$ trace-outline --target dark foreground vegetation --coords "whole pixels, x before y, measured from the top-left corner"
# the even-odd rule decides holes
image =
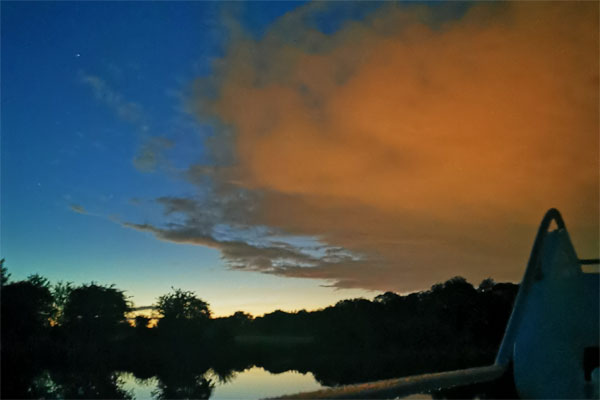
[[[1,398],[128,398],[132,396],[118,386],[117,371],[129,371],[138,379],[157,377],[159,384],[155,398],[209,398],[216,380],[228,380],[237,372],[255,365],[274,373],[292,370],[311,372],[321,384],[329,386],[492,364],[519,286],[509,283],[496,283],[487,278],[476,289],[462,277],[455,277],[426,291],[403,296],[390,292],[377,296],[373,300],[357,299],[345,300],[321,310],[292,312],[277,311],[255,318],[241,311],[227,318],[212,318],[209,306],[192,292],[177,290],[160,297],[154,307],[160,317],[153,327],[148,317],[138,316],[133,320],[128,319],[132,306],[122,291],[114,287],[92,283],[80,286],[60,282],[52,285],[47,279],[35,274],[23,281],[10,282],[6,269],[2,267],[1,306]],[[433,397],[499,397],[512,395],[505,384],[493,386],[476,386],[435,393]]]

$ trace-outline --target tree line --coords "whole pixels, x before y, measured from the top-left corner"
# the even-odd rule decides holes
[[[312,372],[320,383],[328,386],[483,365],[493,362],[519,286],[511,283],[497,283],[488,278],[475,287],[460,276],[432,286],[430,290],[404,295],[388,292],[371,299],[348,299],[318,310],[289,312],[279,310],[256,317],[241,311],[227,317],[213,318],[209,305],[193,292],[176,289],[158,298],[154,308],[158,315],[157,323],[152,326],[148,317],[139,315],[132,322],[127,318],[133,307],[121,289],[92,282],[78,286],[63,282],[53,284],[37,273],[22,281],[11,281],[6,268],[1,266],[1,326],[2,398],[17,397],[127,398],[128,394],[121,391],[113,371],[129,371],[139,378],[158,377],[161,389],[158,398],[209,398],[215,380],[228,380],[237,371],[256,365],[275,373],[292,369],[302,372]],[[51,374],[52,385],[39,383],[44,374]]]

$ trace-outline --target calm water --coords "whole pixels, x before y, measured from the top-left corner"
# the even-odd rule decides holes
[[[294,371],[289,371],[277,374],[270,373],[259,367],[253,367],[235,374],[228,382],[220,382],[215,375],[212,379],[215,383],[215,387],[210,398],[217,400],[234,399],[245,400],[258,399],[306,391],[317,390],[324,387],[315,380],[311,373],[304,374]],[[157,391],[158,380],[154,378],[143,380],[136,379],[133,374],[123,372],[118,375],[122,383],[119,387],[130,392],[137,399],[149,399],[154,397],[152,393]]]
[[[229,382],[219,382],[217,377],[213,377],[216,384],[211,396],[210,400],[251,400],[268,398],[282,395],[322,389],[326,387],[317,382],[311,373],[302,374],[296,371],[288,371],[277,374],[271,373],[260,367],[253,367],[236,374]],[[119,373],[120,387],[133,395],[137,400],[154,398],[153,393],[157,391],[159,381],[155,378],[143,380],[135,378],[132,373],[123,372]],[[431,400],[432,396],[428,394],[414,394],[402,399],[413,400]]]

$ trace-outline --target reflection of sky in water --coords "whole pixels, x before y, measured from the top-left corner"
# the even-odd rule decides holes
[[[293,371],[289,371],[278,374],[273,374],[259,367],[254,367],[236,374],[232,380],[226,383],[216,383],[211,399],[219,400],[232,399],[256,399],[319,389],[323,387],[316,381],[311,373],[303,374]],[[137,399],[145,399],[152,398],[152,391],[156,390],[159,381],[154,378],[141,381],[136,379],[131,373],[120,373],[122,383],[121,388],[130,392]]]
[[[255,399],[312,390],[316,390],[322,387],[315,379],[311,373],[304,374],[294,371],[289,371],[278,374],[273,374],[259,367],[254,367],[236,375],[234,379],[228,383],[216,386],[210,399]]]
[[[135,378],[134,374],[127,372],[123,372],[119,373],[120,387],[133,395],[135,399],[148,399],[152,398],[152,391],[156,390],[158,383],[158,381],[155,377],[143,380]]]
[[[400,397],[401,399],[406,400],[429,400],[433,399],[432,395],[428,394],[411,394],[413,395],[409,395],[406,397]]]

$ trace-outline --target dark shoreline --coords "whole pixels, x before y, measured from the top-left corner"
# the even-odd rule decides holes
[[[321,310],[290,312],[277,311],[255,318],[241,312],[225,318],[211,318],[209,306],[190,292],[177,291],[158,299],[164,314],[156,326],[150,328],[148,318],[138,317],[132,327],[126,320],[127,305],[122,302],[122,292],[112,287],[89,285],[70,290],[64,309],[56,310],[56,295],[50,292],[48,282],[37,276],[30,280],[5,284],[2,289],[2,398],[128,398],[117,385],[114,371],[126,371],[141,379],[155,377],[160,381],[158,398],[208,398],[214,385],[207,376],[209,369],[225,381],[237,373],[255,365],[273,373],[295,370],[303,373],[311,372],[322,386],[335,386],[488,365],[493,362],[519,286],[487,280],[476,288],[462,278],[453,278],[426,291],[403,296],[388,292],[372,299],[349,299]],[[460,391],[460,397],[486,396],[486,388],[478,387]],[[58,323],[48,324],[48,312],[62,312]],[[440,396],[455,392],[445,390]]]

